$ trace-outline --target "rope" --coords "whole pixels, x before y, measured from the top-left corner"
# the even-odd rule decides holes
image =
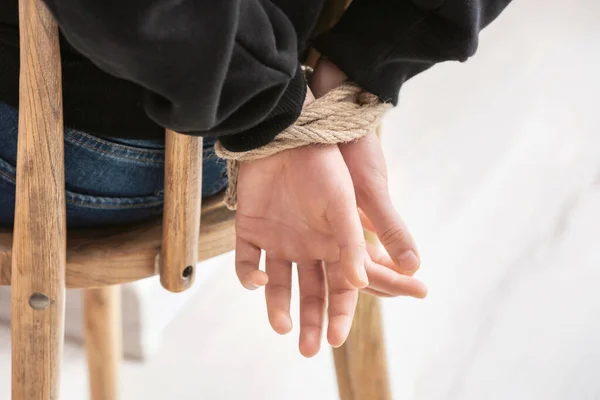
[[[228,208],[235,209],[237,201],[237,181],[239,169],[241,162],[262,159],[286,150],[309,145],[322,144],[322,145],[348,143],[361,138],[374,131],[384,113],[392,105],[381,102],[377,96],[364,91],[356,85],[351,83],[345,83],[329,92],[305,107],[295,124],[289,127],[275,137],[273,141],[262,147],[245,152],[232,152],[224,148],[218,141],[214,148],[218,156],[228,160],[228,166],[229,185],[226,193],[225,202]]]

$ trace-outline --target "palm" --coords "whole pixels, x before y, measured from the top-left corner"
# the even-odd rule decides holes
[[[243,163],[240,172],[238,187],[237,232],[238,236],[269,252],[276,256],[296,262],[319,260],[334,261],[340,257],[328,215],[336,212],[336,208],[344,207],[343,202],[354,202],[350,177],[337,146],[319,146],[302,148],[282,153],[250,163]],[[286,243],[290,246],[281,246]]]

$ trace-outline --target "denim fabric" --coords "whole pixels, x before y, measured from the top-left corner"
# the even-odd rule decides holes
[[[65,171],[67,214],[67,224],[72,227],[95,226],[133,222],[161,215],[163,206],[164,170],[164,140],[136,140],[105,138],[100,138],[81,132],[65,128]],[[0,102],[0,225],[12,225],[14,216],[15,196],[15,172],[17,141],[18,111]],[[215,138],[205,138],[203,153],[203,197],[212,195],[223,189],[227,183],[225,163],[214,154]]]

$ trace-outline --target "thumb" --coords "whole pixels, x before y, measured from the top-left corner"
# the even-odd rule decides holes
[[[416,245],[414,240],[408,229],[393,205],[389,194],[386,189],[385,193],[378,194],[361,200],[360,206],[368,219],[383,246],[397,265],[402,273],[412,274],[417,271],[420,265],[420,260]]]
[[[369,135],[360,140],[340,147],[343,156],[353,180],[357,196],[358,205],[367,217],[362,220],[369,221],[372,228],[387,251],[399,268],[399,272],[412,274],[420,267],[420,260],[413,238],[394,207],[388,190],[387,173],[381,145],[376,135]]]

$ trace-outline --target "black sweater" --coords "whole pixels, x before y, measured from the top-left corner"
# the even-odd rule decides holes
[[[339,66],[352,80],[386,101],[396,103],[400,87],[406,80],[439,62],[450,60],[464,61],[476,51],[479,31],[493,20],[511,0],[355,0],[335,28],[314,38],[313,32],[325,0],[44,0],[58,21],[61,31],[65,122],[68,126],[100,136],[151,138],[162,137],[165,127],[184,133],[219,136],[224,146],[233,151],[241,151],[262,146],[295,121],[301,110],[306,85],[299,67],[300,56],[310,44]],[[17,0],[0,0],[0,100],[16,107],[18,102],[18,33]]]

